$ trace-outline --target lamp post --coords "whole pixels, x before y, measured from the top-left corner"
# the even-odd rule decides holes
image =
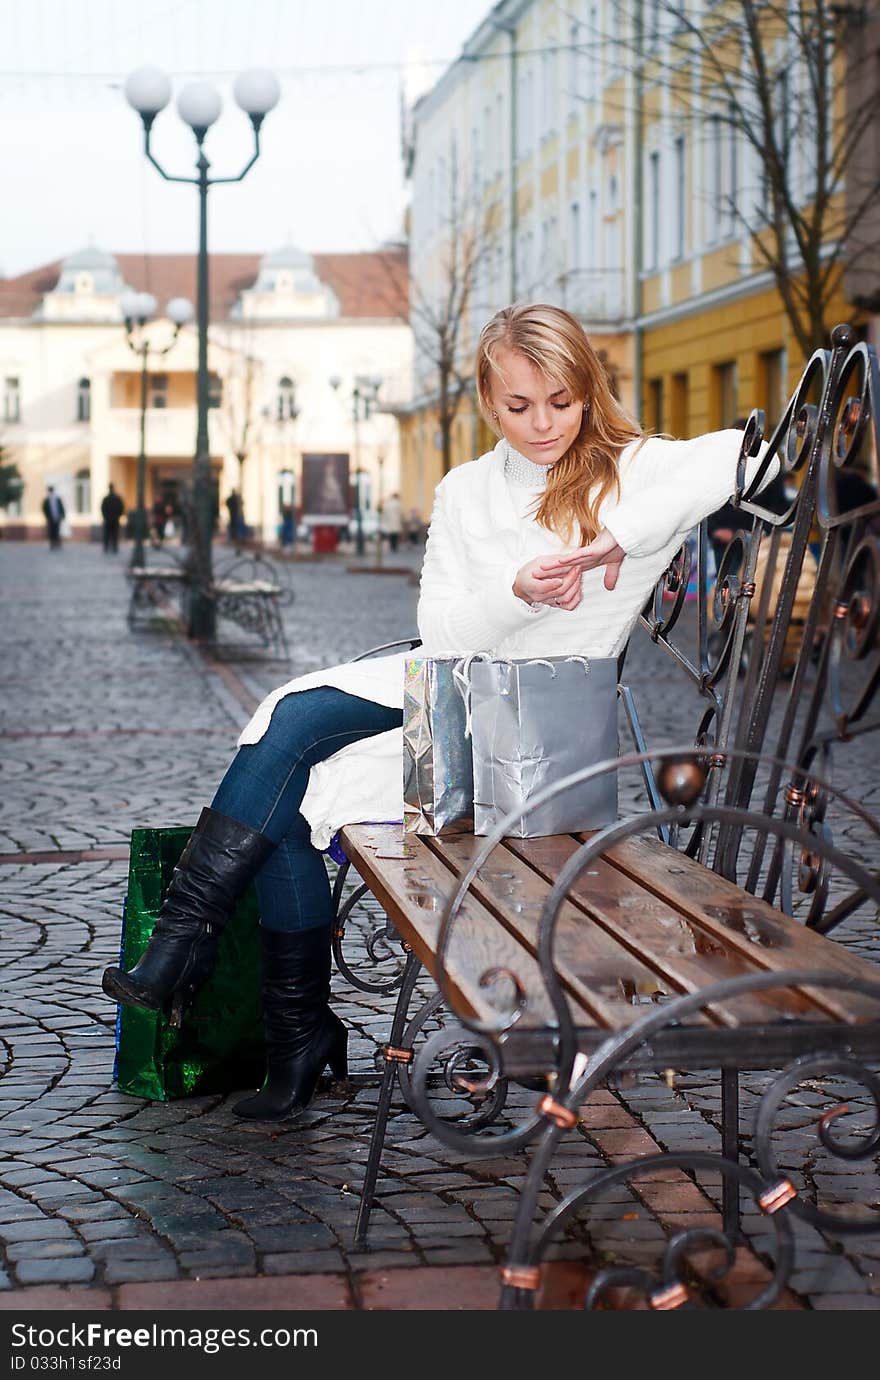
[[[189,636],[202,639],[213,638],[215,621],[211,590],[211,545],[214,520],[208,427],[208,329],[209,319],[207,229],[207,192],[213,184],[241,182],[260,155],[260,129],[264,118],[278,102],[281,87],[273,74],[263,71],[247,71],[238,76],[234,84],[234,98],[251,120],[254,137],[254,152],[237,176],[211,177],[203,144],[209,128],[218,119],[222,103],[220,94],[208,82],[190,82],[181,89],[177,102],[178,115],[191,127],[197,143],[196,177],[169,175],[154,156],[150,144],[153,121],[171,98],[171,84],[165,73],[147,66],[131,73],[125,83],[125,97],[144,123],[144,154],[166,181],[195,184],[199,195],[199,236],[197,286],[198,366],[197,383],[197,430],[193,472],[193,511],[190,575]]]
[[[382,379],[378,376],[356,376],[351,396],[352,410],[355,488],[356,554],[363,557],[365,550],[363,527],[362,482],[362,475],[360,447],[360,422],[369,420],[372,408],[382,384]],[[335,375],[328,380],[334,391],[340,387],[341,379]]]
[[[156,299],[150,294],[129,290],[122,295],[121,302],[128,347],[140,358],[140,419],[134,542],[131,563],[132,568],[144,566],[144,539],[146,532],[145,487],[146,465],[145,430],[146,422],[148,379],[148,363],[150,354],[161,358],[173,348],[182,326],[193,318],[192,304],[185,298],[173,298],[167,304],[165,314],[174,326],[173,336],[164,347],[158,348],[152,345],[145,329],[157,306]]]

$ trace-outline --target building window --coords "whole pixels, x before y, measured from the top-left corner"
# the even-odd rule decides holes
[[[710,204],[709,212],[710,222],[709,242],[715,242],[720,238],[723,212],[723,193],[722,178],[723,174],[722,143],[722,127],[720,117],[714,113],[710,118],[709,154],[710,164],[709,170]]]
[[[674,258],[681,261],[685,253],[685,243],[686,215],[685,206],[686,184],[685,141],[683,136],[678,136],[674,141],[675,198]]]
[[[648,382],[651,426],[655,434],[660,434],[663,429],[663,378],[655,378]]]
[[[736,107],[731,105],[729,109],[728,144],[728,176],[726,216],[727,233],[732,236],[735,232],[736,226],[736,210],[739,186],[738,177],[738,126],[736,122]]]
[[[207,407],[210,409],[217,409],[221,407],[223,396],[223,386],[220,377],[216,373],[212,372],[208,374],[207,389]]]
[[[163,409],[167,408],[168,388],[168,374],[151,374],[149,378],[148,391],[148,406],[157,409]]]
[[[713,366],[712,372],[712,404],[714,416],[712,423],[713,429],[730,427],[737,418],[737,368],[735,360]]]
[[[647,267],[654,270],[659,266],[660,254],[660,155],[658,150],[649,155],[648,178],[648,226]]]
[[[292,380],[287,376],[283,376],[278,382],[277,403],[277,419],[281,421],[289,419],[295,419],[298,413],[295,403],[295,386]]]
[[[77,387],[77,420],[81,422],[88,422],[90,419],[90,380],[84,377],[79,379]]]
[[[761,404],[765,411],[769,422],[774,425],[782,414],[787,400],[786,392],[787,354],[784,347],[776,350],[764,353],[760,356],[762,393]]]
[[[569,231],[568,261],[572,271],[577,272],[581,266],[581,246],[580,208],[578,202],[573,202],[570,207]]]
[[[670,412],[670,425],[672,433],[675,437],[686,438],[688,430],[688,374],[683,372],[673,374],[671,381]]]
[[[87,516],[91,511],[91,485],[90,470],[82,469],[75,474],[74,491],[74,506],[76,514],[80,516]]]
[[[21,419],[20,384],[19,378],[6,376],[4,385],[3,420],[8,423],[18,423]]]

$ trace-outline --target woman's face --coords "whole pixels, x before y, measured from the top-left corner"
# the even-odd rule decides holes
[[[516,451],[537,464],[552,465],[564,455],[578,436],[583,420],[584,398],[575,398],[562,381],[546,378],[529,359],[511,349],[500,349],[496,355],[498,370],[490,372],[490,395],[492,407],[505,438]]]

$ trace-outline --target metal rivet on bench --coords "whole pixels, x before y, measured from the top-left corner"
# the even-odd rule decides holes
[[[682,1283],[677,1283],[651,1293],[649,1301],[650,1307],[655,1310],[674,1310],[684,1305],[688,1300],[689,1296],[687,1288]]]
[[[554,1122],[560,1129],[567,1129],[576,1125],[578,1120],[577,1114],[562,1104],[557,1102],[551,1097],[545,1094],[539,1101],[537,1105],[538,1112]]]
[[[785,790],[785,798],[787,802],[794,806],[800,806],[804,804],[806,800],[806,795],[804,791],[790,784]]]
[[[415,1056],[413,1051],[395,1047],[389,1045],[384,1047],[382,1053],[386,1062],[397,1062],[409,1064],[413,1062]]]
[[[849,611],[850,606],[848,602],[840,601],[835,605],[834,613],[834,617],[841,620],[846,618]]]
[[[790,1180],[784,1179],[774,1185],[759,1196],[758,1203],[762,1211],[769,1215],[774,1213],[786,1205],[797,1196],[797,1190]]]
[[[541,1271],[539,1266],[523,1266],[509,1265],[501,1268],[501,1280],[504,1285],[520,1289],[535,1290],[539,1287]]]
[[[740,592],[740,597],[744,599],[751,599],[756,594],[756,582],[752,581],[747,581],[742,584]]]

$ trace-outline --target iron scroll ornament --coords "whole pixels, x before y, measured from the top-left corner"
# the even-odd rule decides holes
[[[827,837],[809,833],[790,818],[778,819],[722,805],[699,804],[696,795],[692,799],[624,819],[604,829],[577,850],[564,865],[547,898],[539,928],[537,957],[543,985],[556,1019],[555,1100],[564,1103],[572,1089],[586,1090],[580,1080],[572,1081],[578,1047],[575,1021],[553,963],[554,935],[561,906],[575,881],[603,851],[631,835],[684,820],[705,825],[723,823],[764,830],[780,841],[788,840],[850,875],[862,897],[880,905],[880,877],[837,849]],[[793,974],[769,973],[727,980],[740,985],[728,990],[718,983],[700,993],[674,998],[636,1022],[614,1040],[623,1040],[606,1072],[652,1033],[717,999],[772,988],[798,985]],[[483,865],[524,811],[514,811],[486,839],[448,899],[441,919],[437,944],[437,984],[448,1006],[456,1008],[445,968],[455,922]],[[466,1015],[457,1016],[498,1077],[503,1073],[503,1040],[527,1009],[521,989],[491,1023]],[[430,1062],[442,1049],[442,1033],[428,1041],[416,1058],[412,1071],[413,1104],[432,1130],[453,1148],[478,1153],[475,1137],[461,1138],[434,1114],[425,1095]],[[632,754],[579,771],[536,794],[533,804],[536,808],[550,794],[606,771],[652,759],[673,763],[699,763],[702,756],[689,745],[641,754]],[[499,1153],[521,1149],[539,1134],[547,1120],[538,1110],[520,1128],[494,1134],[484,1153]],[[830,798],[838,799],[880,837],[880,825],[865,809],[825,781],[812,777]],[[803,771],[799,764],[777,764],[802,783]],[[824,975],[818,985],[846,985],[840,977]],[[483,978],[494,981],[497,970]],[[593,1054],[591,1066],[601,1051]]]

